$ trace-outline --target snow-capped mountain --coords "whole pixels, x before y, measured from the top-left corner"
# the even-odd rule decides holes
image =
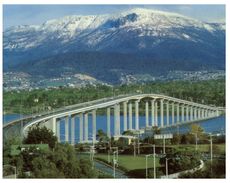
[[[148,36],[155,37],[167,37],[195,41],[200,41],[199,37],[191,33],[189,35],[185,30],[182,33],[174,30],[177,29],[183,29],[187,28],[202,29],[212,34],[219,30],[224,31],[225,29],[224,25],[217,26],[213,24],[206,23],[173,13],[167,13],[159,11],[138,8],[132,10],[113,15],[82,16],[68,16],[60,19],[50,20],[40,25],[31,25],[12,27],[4,32],[4,49],[12,51],[15,50],[28,50],[40,46],[49,41],[57,41],[63,44],[73,41],[78,41],[86,46],[90,48],[99,48],[106,47],[106,45],[101,46],[100,43],[106,40],[109,36],[113,36],[118,33],[118,31],[124,30],[128,33],[132,33],[135,32],[138,37]],[[144,47],[144,43],[139,43],[140,48]],[[159,40],[158,42],[152,44],[159,44]]]
[[[19,64],[27,62],[39,63],[39,67],[48,61],[52,57],[58,57],[62,54],[74,53],[76,54],[84,52],[91,52],[126,54],[132,54],[138,60],[148,57],[149,62],[155,67],[154,61],[170,62],[169,61],[183,61],[184,67],[192,65],[188,62],[193,62],[201,67],[207,66],[213,68],[223,69],[225,60],[225,24],[221,24],[207,23],[177,14],[147,9],[136,8],[116,14],[81,16],[68,16],[60,19],[50,20],[40,25],[29,25],[12,27],[4,31],[3,39],[4,57],[4,68],[8,69]],[[79,62],[84,60],[79,59],[74,62]],[[115,65],[114,61],[110,63]],[[111,58],[107,58],[108,62]]]

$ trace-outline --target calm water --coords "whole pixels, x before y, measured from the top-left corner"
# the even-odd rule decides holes
[[[206,132],[216,132],[221,133],[219,132],[225,133],[225,116],[221,116],[216,118],[207,120],[201,122],[197,122],[205,131]],[[102,129],[105,133],[107,129],[106,130],[107,122],[106,115],[98,115],[96,121],[96,128],[97,130]],[[183,125],[178,128],[174,127],[175,128],[167,128],[163,130],[164,132],[169,133],[174,133],[178,132],[180,133],[184,133],[188,131],[190,126],[185,124],[186,125]],[[3,116],[4,123],[20,118],[22,116],[18,114],[8,114]],[[79,117],[75,117],[75,142],[79,141]],[[60,130],[61,140],[63,140],[64,142],[65,136],[65,120],[64,117],[61,121],[60,126]],[[93,139],[92,138],[92,117],[89,113],[88,124],[89,130],[88,128],[89,140]],[[145,116],[139,116],[139,127],[144,129],[145,125]],[[114,119],[112,114],[111,116],[111,133],[113,136],[114,128]],[[121,123],[120,122],[121,130],[121,134],[123,131],[123,121],[124,119],[122,115],[121,115],[120,119]],[[135,117],[133,114],[132,126],[133,130],[135,127]],[[71,135],[71,128],[70,130],[71,125],[69,125],[69,135]],[[164,124],[166,124],[166,118],[164,118]],[[158,123],[159,125],[160,118],[159,116],[158,119]],[[151,121],[151,116],[149,116],[149,121]],[[170,120],[171,122],[171,118],[170,116]],[[176,118],[175,116],[175,120],[176,122]],[[128,119],[128,123],[129,125],[129,121]]]
[[[22,118],[23,118],[23,115],[19,114],[5,114],[7,115],[3,115],[3,122],[4,124],[9,122],[15,120]]]

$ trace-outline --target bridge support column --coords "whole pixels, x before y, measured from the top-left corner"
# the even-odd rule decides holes
[[[189,106],[187,104],[186,109],[186,122],[190,121],[189,120]]]
[[[174,103],[172,102],[171,106],[172,114],[172,124],[173,126],[175,122],[174,115],[174,111],[175,111],[174,107]]]
[[[130,103],[128,104],[129,110],[129,130],[132,130],[132,103]]]
[[[49,120],[44,123],[44,126],[49,129],[53,131],[52,132],[56,135],[56,118],[50,118]],[[22,127],[22,124],[21,125]]]
[[[204,114],[205,118],[208,118],[208,111],[209,110],[205,109]]]
[[[166,105],[166,116],[167,126],[169,126],[169,102],[167,100]]]
[[[69,142],[69,116],[66,116],[65,119],[65,142]]]
[[[92,138],[94,144],[96,141],[96,110],[93,110],[92,113]]]
[[[83,113],[80,113],[79,118],[79,142],[82,143],[83,141]]]
[[[197,120],[197,107],[195,107],[194,110],[194,120]]]
[[[110,108],[109,107],[105,110],[107,110],[107,135],[110,139],[111,136],[110,129],[110,121],[111,123],[110,116]]]
[[[160,105],[161,105],[160,110],[161,112],[160,111],[161,115],[161,127],[164,127],[164,103],[162,98],[160,101]]]
[[[219,110],[216,110],[215,114],[217,118],[220,114],[219,113]]]
[[[201,109],[201,117],[203,120],[205,116],[204,113],[204,109]]]
[[[202,109],[198,108],[198,120],[201,119],[201,110]]]
[[[124,115],[123,114],[124,120],[124,131],[127,131],[127,102],[124,102],[123,105],[123,113]]]
[[[59,117],[56,121],[56,134],[58,142],[60,142],[60,121]]]
[[[88,140],[88,113],[85,113],[84,116],[84,142],[86,142],[87,144]]]
[[[178,102],[177,107],[177,125],[180,121],[180,104]]]
[[[215,115],[215,111],[213,109],[211,114],[213,114],[210,116],[214,117]]]
[[[154,107],[155,103],[155,100],[152,100],[151,103],[151,126],[154,126],[155,125],[154,121],[155,123],[155,119],[153,118],[155,118],[154,113],[155,113],[154,109],[155,105]]]
[[[120,105],[118,104],[117,103],[114,107],[114,135],[120,135]]]
[[[147,100],[145,103],[145,117],[146,127],[150,126],[149,125],[149,104]]]
[[[158,126],[158,102],[156,100],[155,105],[155,126]]]
[[[135,130],[139,130],[139,101],[135,101]]]
[[[190,121],[193,121],[193,106],[190,106]]]
[[[182,104],[181,109],[181,122],[184,122],[184,104]]]
[[[75,143],[75,115],[72,115],[71,118],[71,144],[74,145]]]
[[[56,129],[57,131],[56,126],[56,121],[57,123],[56,118],[52,118],[52,130],[55,135],[56,135]]]

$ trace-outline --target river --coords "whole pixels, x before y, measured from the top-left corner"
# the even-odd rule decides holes
[[[198,124],[203,128],[205,132],[225,133],[225,116],[219,116],[219,117],[202,121],[200,122],[195,122]],[[106,115],[98,115],[96,121],[97,121],[97,125],[96,126],[97,130],[102,129],[105,133],[106,131],[107,118]],[[167,128],[163,130],[164,132],[169,133],[175,133],[179,131],[179,133],[185,133],[189,131],[190,125],[182,125],[178,128]],[[3,122],[6,123],[13,120],[18,119],[23,116],[17,114],[7,114],[3,116]],[[60,126],[60,130],[61,140],[64,140],[65,130],[65,121],[64,117],[61,121]],[[79,139],[79,117],[76,117],[75,122],[75,130],[76,134],[75,141],[77,142]],[[88,133],[91,139],[92,137],[92,116],[89,114],[88,124],[89,128]],[[145,116],[139,116],[139,124],[140,128],[146,127],[145,126]],[[113,136],[114,128],[114,119],[112,114],[111,116],[111,133]],[[123,122],[124,118],[121,114],[120,122],[121,120],[121,134],[123,131]],[[135,117],[133,114],[133,130],[135,127]],[[164,118],[164,122],[166,125],[166,118]],[[151,117],[150,116],[149,121],[151,121]],[[158,121],[160,121],[160,117],[159,116]],[[72,126],[70,125],[69,124],[69,128]],[[70,132],[72,131],[69,129]],[[176,122],[176,117],[175,120]]]

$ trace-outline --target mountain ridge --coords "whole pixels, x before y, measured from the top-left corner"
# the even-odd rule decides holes
[[[178,14],[146,9],[137,8],[113,14],[102,15],[76,16],[67,16],[63,18],[48,21],[40,25],[20,26],[6,30],[3,35],[4,63],[4,71],[12,70],[19,71],[26,71],[31,74],[35,73],[42,74],[42,72],[37,72],[41,68],[45,68],[55,70],[55,67],[60,73],[65,71],[57,67],[53,63],[59,61],[63,64],[63,68],[67,65],[73,65],[73,72],[86,73],[102,78],[109,77],[109,81],[116,83],[119,79],[114,76],[113,80],[107,71],[102,70],[107,68],[107,64],[111,63],[110,69],[118,69],[117,64],[121,69],[123,68],[122,61],[127,64],[122,74],[138,72],[138,68],[135,68],[135,65],[139,67],[145,64],[149,64],[150,68],[144,67],[143,73],[147,73],[154,75],[161,73],[166,73],[175,68],[176,62],[181,70],[195,70],[210,69],[225,70],[225,24],[212,23],[208,23],[197,20]],[[89,69],[90,65],[89,58],[91,59],[92,68],[95,64],[103,68],[96,68],[100,71]],[[109,54],[120,60],[118,64]],[[32,67],[34,64],[38,67],[36,73]],[[72,57],[75,53],[76,58],[73,57],[68,60],[68,52]],[[62,62],[66,59],[70,63]],[[104,71],[106,75],[100,76]],[[81,70],[77,65],[81,64]],[[97,57],[101,58],[101,62]],[[132,64],[131,58],[134,60]],[[84,66],[84,62],[88,63]]]

